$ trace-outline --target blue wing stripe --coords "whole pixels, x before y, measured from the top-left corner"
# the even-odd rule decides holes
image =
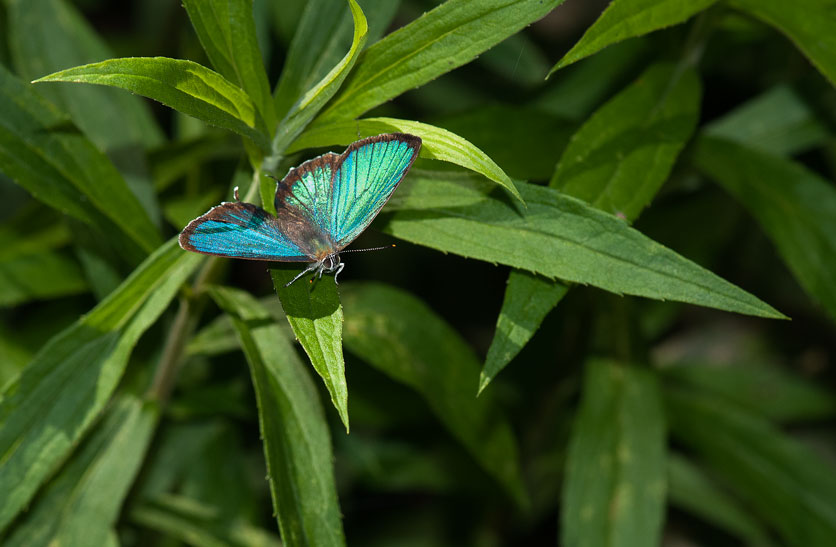
[[[309,261],[310,257],[306,255],[282,233],[275,219],[265,211],[251,204],[243,203],[222,203],[202,216],[194,220],[184,229],[179,238],[180,244],[184,249],[201,253],[220,256],[261,260],[286,261]]]

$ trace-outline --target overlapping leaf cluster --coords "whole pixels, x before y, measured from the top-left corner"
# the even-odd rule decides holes
[[[836,535],[836,473],[808,444],[780,430],[790,422],[834,419],[836,403],[830,393],[761,358],[757,365],[709,369],[705,351],[689,356],[672,335],[685,304],[751,316],[760,325],[785,314],[706,268],[724,240],[721,207],[740,202],[775,249],[805,301],[788,309],[836,320],[836,191],[831,180],[798,158],[832,145],[834,117],[820,121],[809,104],[832,105],[836,52],[829,2],[615,0],[552,70],[524,28],[548,15],[560,19],[562,0],[448,0],[420,16],[421,2],[314,0],[303,2],[184,0],[183,6],[207,62],[165,57],[116,57],[72,5],[63,0],[5,0],[1,6],[8,44],[0,60],[0,174],[25,192],[10,195],[22,205],[0,225],[0,305],[8,308],[7,325],[21,308],[84,303],[81,318],[43,317],[31,336],[0,332],[0,542],[11,545],[138,544],[161,535],[195,545],[274,545],[280,541],[255,501],[269,496],[283,545],[344,545],[354,529],[351,485],[378,491],[405,490],[484,503],[484,514],[509,513],[505,522],[451,535],[524,542],[538,519],[558,519],[560,545],[659,545],[669,503],[725,534],[750,544],[827,545]],[[276,176],[315,149],[347,144],[359,138],[397,130],[422,137],[421,158],[376,225],[400,241],[510,269],[485,362],[443,316],[409,290],[382,283],[287,283],[299,270],[293,264],[270,269],[275,294],[263,300],[231,284],[225,261],[185,253],[168,237],[240,184],[249,200],[271,209]],[[712,43],[777,31],[786,35],[817,71],[804,67],[823,99],[806,97],[781,84],[708,123],[702,109]],[[556,307],[563,317],[593,316],[588,349],[569,348],[575,366],[554,347],[529,375],[566,365],[565,377],[495,386],[492,382],[508,365],[525,376],[527,348]],[[680,248],[672,218],[661,231],[632,226],[667,184],[671,196],[709,195]],[[426,84],[478,58],[479,70],[527,89],[516,104],[479,104],[478,85],[461,94],[447,78]],[[434,543],[442,512],[409,512],[367,537],[389,544],[414,534]],[[170,142],[139,94],[172,109],[179,139]],[[402,95],[438,108],[417,120],[388,102]],[[201,165],[233,165],[226,181],[201,188]],[[245,470],[254,452],[261,455],[269,494]],[[268,72],[271,39],[285,52],[275,85]],[[236,419],[258,425],[257,449],[248,451]],[[250,374],[216,367],[243,352]],[[593,295],[592,312],[576,313],[578,291]],[[765,283],[752,282],[760,293],[789,301]],[[412,92],[441,84],[441,100]],[[443,112],[456,95],[471,111]],[[623,294],[661,301],[636,303]],[[677,47],[647,47],[655,39]],[[727,194],[710,194],[713,181]]]

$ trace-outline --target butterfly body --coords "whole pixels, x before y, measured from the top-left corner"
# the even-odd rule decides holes
[[[294,281],[311,270],[320,276],[324,273],[339,273],[344,267],[338,254],[363,232],[380,211],[406,174],[420,151],[421,139],[411,135],[393,133],[361,140],[354,143],[342,154],[327,153],[293,168],[277,185],[275,200],[276,216],[252,204],[240,202],[224,202],[191,222],[180,235],[179,242],[184,249],[205,254],[254,260],[297,262],[309,262],[308,267]]]

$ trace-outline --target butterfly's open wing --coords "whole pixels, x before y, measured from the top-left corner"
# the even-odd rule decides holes
[[[417,156],[421,146],[421,138],[412,135],[394,133],[368,138],[355,142],[340,156],[333,177],[333,185],[328,206],[328,231],[337,249],[341,250],[361,234],[375,218],[406,174]]]
[[[285,235],[277,220],[264,210],[252,204],[239,202],[231,203],[225,202],[189,223],[179,236],[180,246],[187,250],[211,255],[258,260],[298,262],[307,262],[312,260]]]

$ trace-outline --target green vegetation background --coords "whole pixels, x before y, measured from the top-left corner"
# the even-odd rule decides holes
[[[836,7],[832,0],[615,0],[611,3],[574,0],[206,0],[121,2],[50,0],[0,1],[0,464],[0,541],[4,545],[496,545],[637,546],[671,544],[823,546],[836,544],[836,457],[834,379],[836,292]],[[181,251],[175,236],[188,221],[241,189],[244,200],[272,207],[273,176],[325,150],[338,151],[360,137],[395,131],[420,135],[424,143],[418,163],[356,248],[399,242],[394,250],[348,256],[340,287],[330,278],[284,287],[300,267],[208,258]]]

